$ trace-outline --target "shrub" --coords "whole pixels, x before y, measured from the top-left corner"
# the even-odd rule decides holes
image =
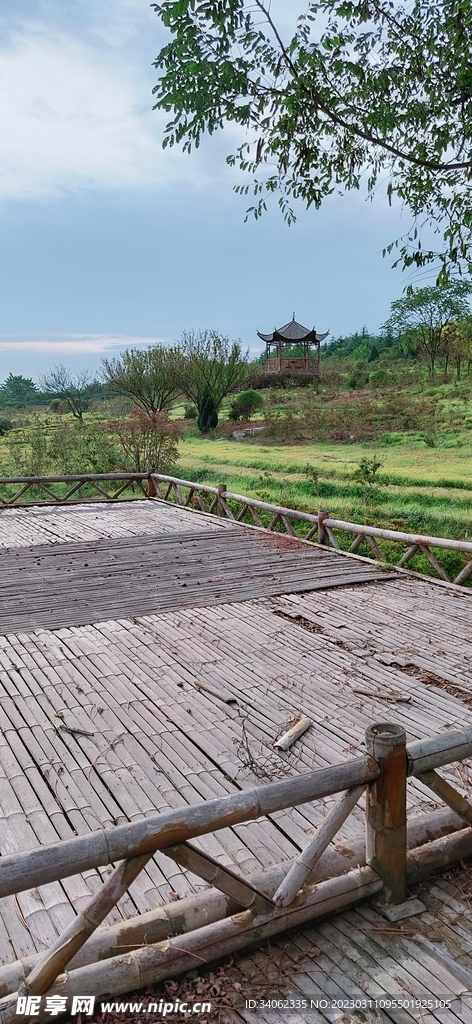
[[[86,425],[81,425],[69,419],[60,423],[55,429],[47,451],[48,464],[53,468],[63,474],[82,472],[104,473],[114,471],[117,467],[117,460],[112,442],[100,424],[91,422]]]
[[[264,403],[263,397],[256,390],[247,390],[237,395],[231,403],[229,413],[229,418],[234,421],[243,420],[249,420],[254,413],[263,407]]]
[[[198,411],[196,406],[192,403],[186,403],[184,406],[184,418],[188,420],[196,419],[198,415]]]
[[[13,429],[13,423],[9,420],[0,416],[0,436],[4,436],[8,432]]]
[[[120,468],[135,470],[139,472],[152,471],[167,474],[174,466],[179,457],[178,446],[180,431],[178,423],[169,419],[165,412],[156,412],[148,414],[141,409],[135,409],[127,419],[109,421],[108,430],[117,437],[122,452]]]
[[[257,373],[251,380],[252,389],[259,390],[270,388],[282,388],[282,389],[307,387],[314,384],[314,375],[310,373],[302,372],[295,374],[285,371],[277,372],[273,371]]]
[[[386,384],[389,379],[389,375],[386,369],[379,369],[370,373],[368,379],[368,383],[373,386],[376,387]]]
[[[361,389],[365,387],[369,380],[369,374],[367,371],[364,363],[357,363],[347,375],[347,382],[350,389]]]

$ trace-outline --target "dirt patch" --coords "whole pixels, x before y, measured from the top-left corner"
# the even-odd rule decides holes
[[[351,653],[351,646],[342,641],[335,638],[325,633],[324,628],[300,615],[292,616],[280,610],[273,609],[274,614],[300,627],[313,634],[324,635],[329,642],[334,644],[342,649]]]
[[[457,697],[472,708],[472,693],[429,671],[415,665],[409,664],[401,667],[401,671],[410,676],[418,679],[426,685],[437,687],[453,696]]]

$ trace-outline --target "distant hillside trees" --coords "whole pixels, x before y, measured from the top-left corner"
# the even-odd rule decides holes
[[[383,329],[401,335],[407,350],[419,355],[427,365],[430,376],[434,377],[438,358],[448,352],[448,331],[455,322],[466,320],[470,315],[469,297],[472,287],[468,282],[457,280],[446,286],[431,286],[417,289],[392,303],[390,316]]]
[[[176,384],[172,354],[173,350],[157,344],[145,349],[128,349],[118,357],[102,360],[102,378],[110,392],[128,397],[138,406],[150,415],[167,410],[178,393]]]
[[[23,408],[28,405],[38,404],[45,400],[45,396],[41,394],[33,380],[20,375],[13,375],[11,371],[6,380],[0,387],[0,406]]]

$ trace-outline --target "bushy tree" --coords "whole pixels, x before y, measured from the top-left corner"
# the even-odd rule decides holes
[[[146,349],[130,349],[125,351],[118,357],[102,360],[102,378],[111,392],[129,397],[138,406],[150,414],[163,411],[169,408],[177,393],[173,370],[172,351],[160,345],[153,345]]]
[[[237,395],[231,403],[229,414],[229,418],[234,421],[243,420],[249,420],[254,413],[262,408],[264,404],[263,396],[258,391],[252,390],[247,390]]]
[[[447,358],[455,365],[457,380],[461,380],[461,375],[462,365],[466,362],[468,371],[472,362],[472,316],[463,319],[447,325],[444,332],[445,343],[445,347]]]
[[[66,403],[69,410],[79,423],[83,423],[83,415],[86,410],[88,401],[86,394],[88,388],[92,381],[92,373],[86,369],[79,370],[69,369],[62,364],[53,368],[41,378],[40,382],[44,393],[55,399],[58,399]]]
[[[31,378],[27,378],[21,375],[14,375],[10,372],[6,380],[0,387],[0,404],[12,407],[22,407],[26,405],[36,403],[41,400],[41,395],[36,385]]]
[[[254,191],[256,199],[249,211],[259,218],[270,195],[277,194],[285,219],[294,219],[290,203],[293,198],[317,208],[331,193],[361,188],[365,181],[368,197],[386,196],[390,206],[396,197],[413,211],[413,228],[399,243],[402,264],[421,266],[440,255],[444,276],[450,265],[472,265],[472,7],[468,0],[414,0],[410,3],[370,0],[312,0],[301,6],[292,37],[277,25],[268,0],[225,0],[224,4],[197,0],[162,0],[152,5],[173,38],[160,51],[154,65],[163,72],[155,89],[156,107],[171,113],[163,145],[182,143],[185,151],[198,146],[202,136],[232,123],[243,128],[245,139],[228,162],[257,177],[252,184],[237,186],[237,192]],[[421,229],[424,222],[439,226],[444,242],[439,254],[424,246]]]
[[[118,468],[117,459],[112,440],[103,428],[103,424],[89,420],[84,423],[77,421],[64,420],[54,429],[49,445],[45,445],[44,432],[42,442],[46,455],[48,467],[62,474],[83,472],[100,473],[112,472]]]
[[[121,450],[121,467],[139,472],[152,471],[166,474],[170,472],[179,458],[178,444],[180,433],[179,424],[169,419],[165,412],[156,412],[148,413],[141,409],[134,409],[126,419],[112,420],[108,422],[108,429],[118,440]]]
[[[383,329],[403,334],[407,347],[421,356],[427,364],[430,375],[434,376],[437,360],[444,353],[446,345],[446,327],[470,315],[468,297],[472,288],[466,281],[456,281],[447,286],[431,286],[414,290],[391,304],[391,314]]]
[[[248,381],[250,372],[247,353],[243,355],[239,342],[233,342],[212,330],[194,332],[184,332],[180,342],[173,352],[173,375],[179,389],[198,409],[198,426],[201,432],[205,434],[216,427],[218,422],[218,411],[223,400],[232,390]]]

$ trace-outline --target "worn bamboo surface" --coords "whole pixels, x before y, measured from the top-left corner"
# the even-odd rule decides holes
[[[3,582],[0,594],[0,634],[45,626],[52,628],[85,624],[109,618],[198,606],[213,606],[227,601],[337,586],[385,578],[385,571],[361,561],[340,558],[334,553],[277,535],[247,530],[242,528],[207,530],[204,519],[200,529],[173,533],[37,546],[0,553],[0,572]]]
[[[218,519],[212,515],[197,515],[191,510],[158,501],[135,500],[127,502],[119,501],[107,503],[94,502],[81,505],[66,505],[51,508],[39,505],[26,508],[3,508],[0,520],[0,549],[27,547],[32,545],[55,544],[93,540],[104,538],[121,538],[187,531],[232,529],[230,520]]]
[[[38,623],[0,637],[0,852],[4,855],[197,802],[235,792],[263,782],[346,761],[363,753],[364,728],[373,721],[392,720],[405,727],[408,740],[427,738],[443,730],[472,727],[470,595],[404,576],[295,594],[287,572],[284,593],[250,598],[242,585],[219,605],[179,606],[169,611],[118,613],[85,624],[51,629]],[[98,560],[106,558],[97,540],[118,541],[114,551],[117,562],[141,550],[143,538],[162,543],[162,555],[182,532],[194,553],[222,540],[230,552],[234,535],[248,537],[232,524],[154,501],[121,505],[5,510],[2,515],[4,558],[17,558],[27,575],[35,558],[23,549],[37,544],[42,556],[67,546],[70,559],[78,566],[86,544],[96,545]],[[108,869],[94,870],[0,900],[0,963],[46,950],[107,877]],[[196,845],[243,876],[296,856],[312,839],[317,827],[335,803],[334,796],[195,840]],[[106,926],[203,890],[203,882],[160,853],[156,854],[106,921]],[[274,750],[273,741],[305,714],[314,724],[287,753]],[[342,851],[365,826],[362,800],[333,841]],[[408,782],[410,808],[416,813],[438,805],[437,799],[419,779]],[[440,770],[456,788],[470,787],[472,773],[467,763]],[[289,539],[280,550],[270,537],[272,559],[280,551],[301,561],[305,550]],[[384,986],[381,950],[369,966],[374,985]],[[262,552],[259,533],[247,540],[248,551]],[[328,552],[329,561],[345,566],[352,561]],[[447,898],[440,905],[440,916],[446,914]]]
[[[247,980],[247,990],[258,996],[310,1001],[353,1000],[358,1010],[343,1010],[332,1007],[280,1011],[267,1019],[277,1023],[297,1024],[314,1021],[320,1024],[362,1020],[376,1024],[470,1024],[472,1017],[471,979],[472,923],[468,898],[452,877],[435,879],[414,888],[426,906],[425,912],[396,926],[390,925],[373,906],[362,905],[305,928],[294,935],[284,936],[267,946],[241,957],[238,963]],[[261,1010],[239,1010],[244,1024],[257,1024],[261,1019]],[[397,1007],[362,1009],[362,1003],[366,1000],[397,1001]],[[425,1006],[414,1006],[414,998],[425,1001]],[[448,1002],[446,1007],[435,1006],[433,1000]]]

